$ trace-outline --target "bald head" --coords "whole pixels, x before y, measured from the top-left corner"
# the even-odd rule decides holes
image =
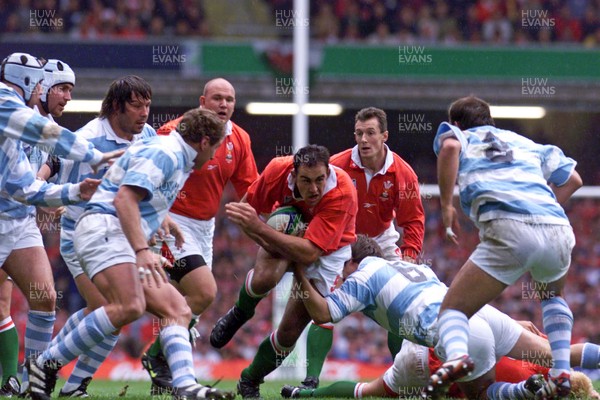
[[[200,98],[200,105],[202,108],[209,109],[217,113],[219,117],[222,121],[227,122],[231,117],[233,113],[235,105],[235,91],[232,85],[226,80],[222,78],[218,78],[208,81],[205,85],[203,94]]]

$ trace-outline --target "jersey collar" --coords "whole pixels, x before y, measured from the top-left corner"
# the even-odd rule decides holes
[[[386,155],[384,164],[381,170],[377,171],[374,175],[380,174],[384,175],[390,170],[393,165],[393,156],[391,151],[388,146],[384,144],[386,151]],[[359,153],[358,144],[352,148],[351,159],[354,165],[359,168],[364,170],[366,168],[362,164]]]

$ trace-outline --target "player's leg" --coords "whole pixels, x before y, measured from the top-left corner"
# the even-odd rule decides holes
[[[531,225],[529,227],[529,236],[536,238],[538,242],[538,256],[532,260],[534,264],[531,271],[537,293],[541,301],[544,330],[548,337],[552,353],[553,365],[548,374],[550,385],[555,385],[557,395],[561,397],[568,397],[570,390],[570,346],[573,323],[573,315],[563,296],[563,291],[571,261],[571,253],[575,243],[575,238],[571,227],[559,225]],[[557,242],[556,238],[561,238]]]
[[[123,326],[139,318],[144,312],[146,305],[134,252],[122,231],[116,217],[102,214],[92,214],[82,217],[75,229],[74,240],[75,250],[85,271],[109,303],[86,315],[77,326],[58,343],[44,351],[36,360],[28,360],[26,368],[37,376],[37,384],[30,389],[42,398],[49,397],[53,391],[58,370],[62,366],[93,348]]]
[[[87,388],[94,374],[111,352],[118,341],[119,331],[117,330],[107,337],[100,343],[85,353],[79,356],[71,374],[60,391],[59,396],[74,397],[84,397],[87,393]],[[109,303],[89,278],[82,270],[76,273],[69,267],[74,277],[75,283],[79,292],[86,301],[87,307],[72,315],[81,314],[78,318],[84,317],[93,311]],[[62,329],[58,336],[68,334],[69,330],[64,331]],[[72,326],[74,322],[68,321],[65,325]]]
[[[79,356],[86,353],[109,337],[114,331],[139,318],[145,310],[145,301],[136,265],[132,263],[121,263],[111,266],[101,266],[96,263],[97,269],[106,268],[99,271],[91,266],[89,272],[94,283],[105,296],[109,303],[91,312],[68,334],[60,342],[44,351],[37,359],[28,359],[26,363],[27,370],[32,378],[31,390],[39,398],[48,399],[53,391],[59,369]]]
[[[275,287],[287,270],[289,262],[285,259],[273,256],[262,248],[259,248],[255,265],[253,269],[248,272],[244,284],[240,290],[238,299],[233,307],[222,317],[217,321],[211,333],[210,342],[213,347],[220,348],[227,344],[239,329],[254,315],[255,309],[259,302]]]
[[[195,378],[191,345],[189,338],[188,326],[191,318],[191,311],[184,297],[170,284],[163,284],[160,288],[156,285],[150,286],[144,284],[144,292],[147,302],[147,310],[160,319],[160,339],[163,352],[172,373],[173,394],[175,398],[201,398],[224,399],[233,398],[233,393],[225,392],[198,384]]]
[[[326,358],[333,344],[333,333],[334,325],[330,323],[319,325],[313,322],[309,326],[306,343],[306,356],[307,362],[305,379],[301,382],[301,387],[305,389],[314,389],[318,387],[319,383],[319,378]]]
[[[281,389],[281,396],[284,398],[357,398],[370,397],[394,397],[398,398],[398,394],[393,394],[386,392],[384,385],[383,378],[380,377],[370,382],[338,381],[328,386],[320,388],[308,389],[286,385]]]
[[[242,398],[249,398],[254,399],[260,397],[259,388],[265,377],[281,365],[285,359],[292,351],[298,338],[311,319],[304,305],[300,294],[294,296],[294,291],[299,291],[299,288],[292,288],[292,292],[288,301],[280,323],[277,330],[273,332],[263,340],[250,366],[243,370],[241,374],[241,378],[238,384],[238,391]]]
[[[211,271],[206,264],[202,256],[196,254],[186,256],[176,261],[174,266],[169,272],[172,285],[181,293],[185,295],[185,299],[192,312],[187,328],[191,330],[195,324],[199,315],[209,306],[216,293],[216,284]],[[172,375],[162,349],[160,336],[158,336],[150,347],[142,356],[142,364],[151,377],[151,394],[168,393],[172,390]],[[207,291],[207,296],[200,296],[195,292]],[[185,293],[194,293],[192,296]]]
[[[0,391],[0,396],[17,395],[20,390],[20,385],[17,379],[19,344],[18,334],[15,326],[10,314],[13,282],[2,269],[0,271],[0,365],[2,369],[2,381]]]
[[[46,253],[43,246],[15,249],[4,263],[3,269],[9,274],[25,296],[29,305],[28,316],[24,339],[25,358],[39,355],[46,349],[51,340],[55,319],[55,307],[56,295],[51,267]],[[21,390],[26,391],[29,385],[28,372],[23,370]]]
[[[453,361],[463,366],[469,363],[468,357],[469,337],[468,324],[469,318],[486,304],[495,298],[510,284],[514,282],[527,271],[527,258],[520,256],[524,249],[533,250],[531,239],[517,226],[505,223],[505,220],[495,220],[483,224],[480,228],[481,241],[470,257],[462,267],[452,282],[442,304],[438,318],[439,339],[447,357],[448,367],[452,368]]]
[[[214,219],[207,221],[197,220],[170,213],[170,217],[178,224],[186,240],[182,248],[178,249],[164,241],[159,251],[166,253],[161,255],[173,261],[173,268],[168,269],[171,284],[181,293],[185,296],[186,301],[192,310],[192,317],[189,324],[190,340],[194,341],[194,326],[197,322],[199,317],[210,305],[216,296],[217,288],[211,269],[212,251],[212,242],[214,231]],[[151,393],[158,392],[167,392],[172,390],[172,376],[161,348],[160,335],[155,340],[141,358],[142,364],[151,377]]]

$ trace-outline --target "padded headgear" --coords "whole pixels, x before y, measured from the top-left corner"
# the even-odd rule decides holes
[[[49,91],[53,86],[64,83],[75,85],[76,80],[74,72],[68,64],[56,59],[49,59],[43,68],[44,72],[44,79],[42,83],[43,93],[42,91],[41,99],[42,103],[47,103],[47,96]]]
[[[25,102],[29,101],[37,84],[41,82],[44,78],[43,64],[35,57],[26,53],[13,53],[3,60],[0,68],[0,79],[15,85],[23,90]]]

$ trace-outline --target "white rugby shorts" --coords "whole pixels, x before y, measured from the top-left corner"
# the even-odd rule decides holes
[[[529,272],[535,281],[547,283],[556,281],[566,274],[570,266],[572,250],[575,244],[575,237],[571,226],[565,225],[559,225],[528,223],[510,219],[500,219],[481,223],[479,235],[481,241],[470,257],[471,261],[484,271],[506,285],[511,285],[521,277],[525,272]]]
[[[322,296],[326,296],[335,290],[337,280],[341,278],[344,264],[347,260],[351,259],[351,246],[347,245],[339,249],[328,255],[321,256],[316,262],[309,265],[305,271],[305,276],[314,283],[316,288]]]
[[[185,242],[181,249],[171,249],[172,254],[176,260],[192,255],[201,255],[209,268],[212,270],[213,246],[213,242],[215,227],[215,217],[208,220],[199,220],[183,216],[170,212],[169,215],[180,228],[184,234]]]
[[[117,217],[112,215],[106,214],[95,213],[82,216],[78,221],[75,228],[74,239],[74,247],[81,266],[91,279],[98,273],[112,266],[123,263],[129,263],[136,264],[136,259],[135,252],[131,247],[128,240],[123,232],[119,221]]]
[[[35,216],[28,216],[24,218],[14,219],[0,219],[0,267],[4,263],[13,250],[17,250],[32,247],[44,247],[42,236],[37,226]]]

